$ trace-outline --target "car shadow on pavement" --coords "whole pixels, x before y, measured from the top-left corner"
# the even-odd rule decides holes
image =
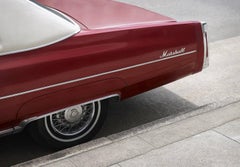
[[[163,87],[155,89],[120,102],[116,103],[111,103],[109,106],[109,112],[105,122],[102,129],[95,138],[97,138],[110,135],[116,133],[153,121],[159,119],[172,115],[178,114],[181,112],[186,112],[191,111],[199,107],[186,100],[175,94],[169,90]],[[31,139],[27,132],[24,131],[20,133],[0,138],[0,167],[8,166],[16,164],[49,154],[53,153],[53,151],[38,145]]]
[[[155,120],[178,114],[182,112],[188,112],[200,107],[186,100],[174,93],[163,87],[161,87],[147,92],[117,103],[113,103],[109,105],[109,112],[102,129],[98,134],[96,138],[106,136],[126,130],[143,124],[151,122]]]

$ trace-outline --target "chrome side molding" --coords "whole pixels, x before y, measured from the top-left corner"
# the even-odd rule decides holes
[[[0,137],[2,137],[9,134],[13,133],[14,129],[15,128],[11,128],[9,129],[5,129],[7,130],[0,131]]]

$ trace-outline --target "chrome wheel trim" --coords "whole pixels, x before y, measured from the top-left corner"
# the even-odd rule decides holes
[[[81,135],[70,139],[65,139],[57,137],[56,135],[52,133],[52,132],[49,128],[49,124],[47,119],[50,118],[51,120],[51,117],[53,114],[49,116],[44,118],[44,121],[45,127],[49,135],[56,140],[62,142],[72,142],[84,137],[91,132],[91,131],[95,126],[99,119],[101,111],[101,105],[100,101],[98,101],[90,103],[93,104],[93,107],[95,111],[93,115],[92,114],[92,118],[91,120],[85,128],[78,132],[74,133],[70,135],[59,133],[59,131],[55,131],[55,133],[57,133],[61,135],[69,137],[72,136],[76,135],[82,132],[87,129],[88,127],[89,129]],[[96,117],[93,123],[92,123],[94,115],[95,116],[96,116]],[[98,108],[97,112],[96,109],[95,105],[99,106],[98,107]],[[52,126],[50,122],[51,129],[52,127],[55,130]],[[91,124],[90,128],[89,127],[90,123]],[[86,105],[88,105],[87,103]],[[95,115],[96,113],[97,115]]]
[[[50,124],[52,129],[57,133],[64,136],[73,136],[78,134],[85,130],[90,124],[93,119],[95,112],[95,106],[94,101],[93,103],[89,103],[84,105],[79,105],[70,107],[64,110],[57,113],[53,114],[49,116],[50,120]],[[92,105],[91,106],[90,110],[87,109],[88,105]],[[86,113],[89,111],[90,111],[90,113]],[[81,109],[84,108],[86,109]]]

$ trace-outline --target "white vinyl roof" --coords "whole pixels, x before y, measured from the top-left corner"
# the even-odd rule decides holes
[[[39,5],[32,1],[28,0],[0,0],[0,56],[15,53],[32,50],[52,44],[60,41],[72,36],[80,31],[80,27],[71,19],[65,15],[55,10],[44,7]]]

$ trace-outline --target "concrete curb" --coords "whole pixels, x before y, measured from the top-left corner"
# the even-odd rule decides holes
[[[21,166],[25,167],[30,166],[41,166],[45,165],[61,160],[65,159],[69,157],[92,150],[118,142],[125,139],[133,137],[152,130],[182,121],[189,118],[221,108],[232,104],[240,101],[240,99],[235,100],[233,101],[229,100],[225,100],[222,102],[214,103],[203,106],[197,109],[190,112],[178,114],[176,115],[167,117],[163,119],[158,120],[139,126],[122,132],[105,137],[99,138],[83,144],[70,148],[61,151],[45,156],[29,161],[19,164],[13,166],[17,167],[15,166]]]

